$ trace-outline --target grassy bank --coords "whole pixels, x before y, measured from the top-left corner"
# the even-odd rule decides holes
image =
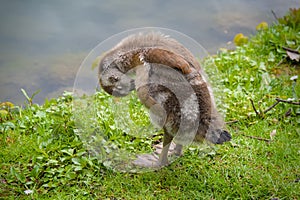
[[[60,98],[47,101],[41,106],[33,104],[27,95],[27,105],[22,108],[8,102],[1,103],[0,134],[0,199],[141,199],[270,199],[274,198],[285,199],[298,199],[300,195],[300,115],[299,98],[300,94],[299,65],[300,29],[300,10],[293,10],[287,15],[268,28],[265,23],[260,25],[256,34],[248,39],[235,38],[238,45],[235,50],[222,49],[218,54],[207,59],[206,64],[207,72],[220,86],[215,93],[222,98],[221,112],[226,113],[226,120],[233,137],[231,142],[208,150],[202,146],[186,148],[184,156],[176,160],[169,166],[158,171],[137,174],[116,172],[107,169],[108,164],[102,162],[88,153],[77,131],[73,116],[72,105],[73,99],[71,93],[66,93]],[[98,124],[114,141],[118,146],[130,149],[134,147],[142,151],[148,151],[162,136],[158,133],[154,138],[135,137],[125,133],[114,124],[112,107],[106,106],[114,100],[109,96],[100,92],[95,95],[97,106],[103,108],[97,117]],[[131,116],[136,118],[142,125],[149,122],[144,115],[133,116],[143,108],[135,98],[128,99]],[[219,72],[209,70],[214,64]]]

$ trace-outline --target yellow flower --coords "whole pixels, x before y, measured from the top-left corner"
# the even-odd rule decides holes
[[[264,21],[262,22],[256,26],[256,30],[258,31],[259,30],[264,30],[268,28],[268,23]]]
[[[10,108],[14,107],[14,104],[10,102],[0,102],[0,107],[3,107]]]
[[[239,33],[235,35],[233,42],[234,42],[236,46],[240,46],[247,43],[248,41],[248,37],[245,36],[241,33]]]

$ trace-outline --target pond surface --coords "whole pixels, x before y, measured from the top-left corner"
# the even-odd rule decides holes
[[[36,103],[43,103],[45,98],[57,97],[65,90],[71,91],[77,71],[82,61],[95,46],[112,35],[132,28],[153,26],[174,29],[190,36],[207,49],[212,54],[222,47],[228,47],[227,43],[233,39],[234,35],[241,32],[247,35],[255,34],[255,26],[264,20],[270,24],[276,20],[271,11],[272,9],[279,18],[284,15],[290,7],[299,7],[299,0],[221,0],[199,1],[192,0],[182,1],[168,1],[150,0],[140,1],[136,0],[100,1],[93,0],[81,1],[40,1],[36,0],[20,1],[1,0],[0,15],[0,101],[10,101],[21,105],[26,100],[19,89],[24,88],[30,95],[39,89],[41,91],[34,99]]]

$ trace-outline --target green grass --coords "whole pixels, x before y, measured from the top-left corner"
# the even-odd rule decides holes
[[[299,103],[300,88],[299,77],[297,81],[290,80],[291,76],[299,75],[299,62],[289,59],[282,46],[300,50],[300,16],[299,11],[292,11],[277,23],[266,29],[260,30],[245,43],[234,50],[224,50],[206,60],[207,72],[215,84],[216,95],[221,99],[220,110],[226,114],[225,121],[236,121],[227,125],[233,137],[232,141],[221,146],[209,147],[204,145],[186,148],[184,156],[176,160],[169,166],[157,171],[140,173],[126,173],[111,171],[109,162],[94,154],[89,154],[87,149],[92,150],[84,141],[78,127],[78,119],[72,114],[77,113],[80,122],[90,135],[96,130],[105,133],[95,138],[91,144],[102,144],[106,147],[97,152],[108,152],[116,146],[130,152],[148,152],[152,150],[152,145],[161,141],[161,132],[155,133],[154,138],[144,134],[136,135],[127,132],[139,126],[149,126],[149,120],[144,109],[133,95],[123,100],[128,106],[130,118],[135,122],[126,130],[121,122],[116,122],[115,110],[121,108],[112,106],[121,104],[122,100],[113,98],[101,92],[96,93],[93,99],[97,111],[94,118],[87,118],[89,110],[73,112],[72,107],[74,100],[69,92],[60,98],[47,101],[41,106],[32,104],[31,97],[27,96],[28,104],[23,108],[5,103],[1,103],[0,134],[0,199],[270,199],[274,198],[285,199],[299,199],[300,195],[300,106],[281,102],[267,113],[262,112],[276,102],[276,98],[289,99]],[[256,114],[251,104],[250,98],[260,114]],[[219,72],[209,70],[214,64]],[[24,193],[31,190],[31,194]],[[135,130],[138,134],[141,130]]]

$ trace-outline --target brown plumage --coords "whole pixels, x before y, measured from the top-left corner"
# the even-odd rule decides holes
[[[176,144],[175,153],[181,156],[182,146],[192,141],[200,142],[205,139],[215,144],[221,144],[231,139],[230,135],[227,131],[223,130],[223,123],[216,109],[211,88],[208,84],[199,63],[189,50],[175,40],[159,33],[152,32],[147,34],[138,34],[132,35],[124,39],[102,57],[99,67],[99,82],[103,89],[110,94],[116,96],[124,96],[136,88],[139,99],[150,111],[150,115],[153,123],[163,128],[164,132],[163,149],[158,160],[149,157],[140,158],[137,164],[156,167],[168,165],[168,152],[172,139]],[[135,79],[127,75],[130,73],[135,73]]]

